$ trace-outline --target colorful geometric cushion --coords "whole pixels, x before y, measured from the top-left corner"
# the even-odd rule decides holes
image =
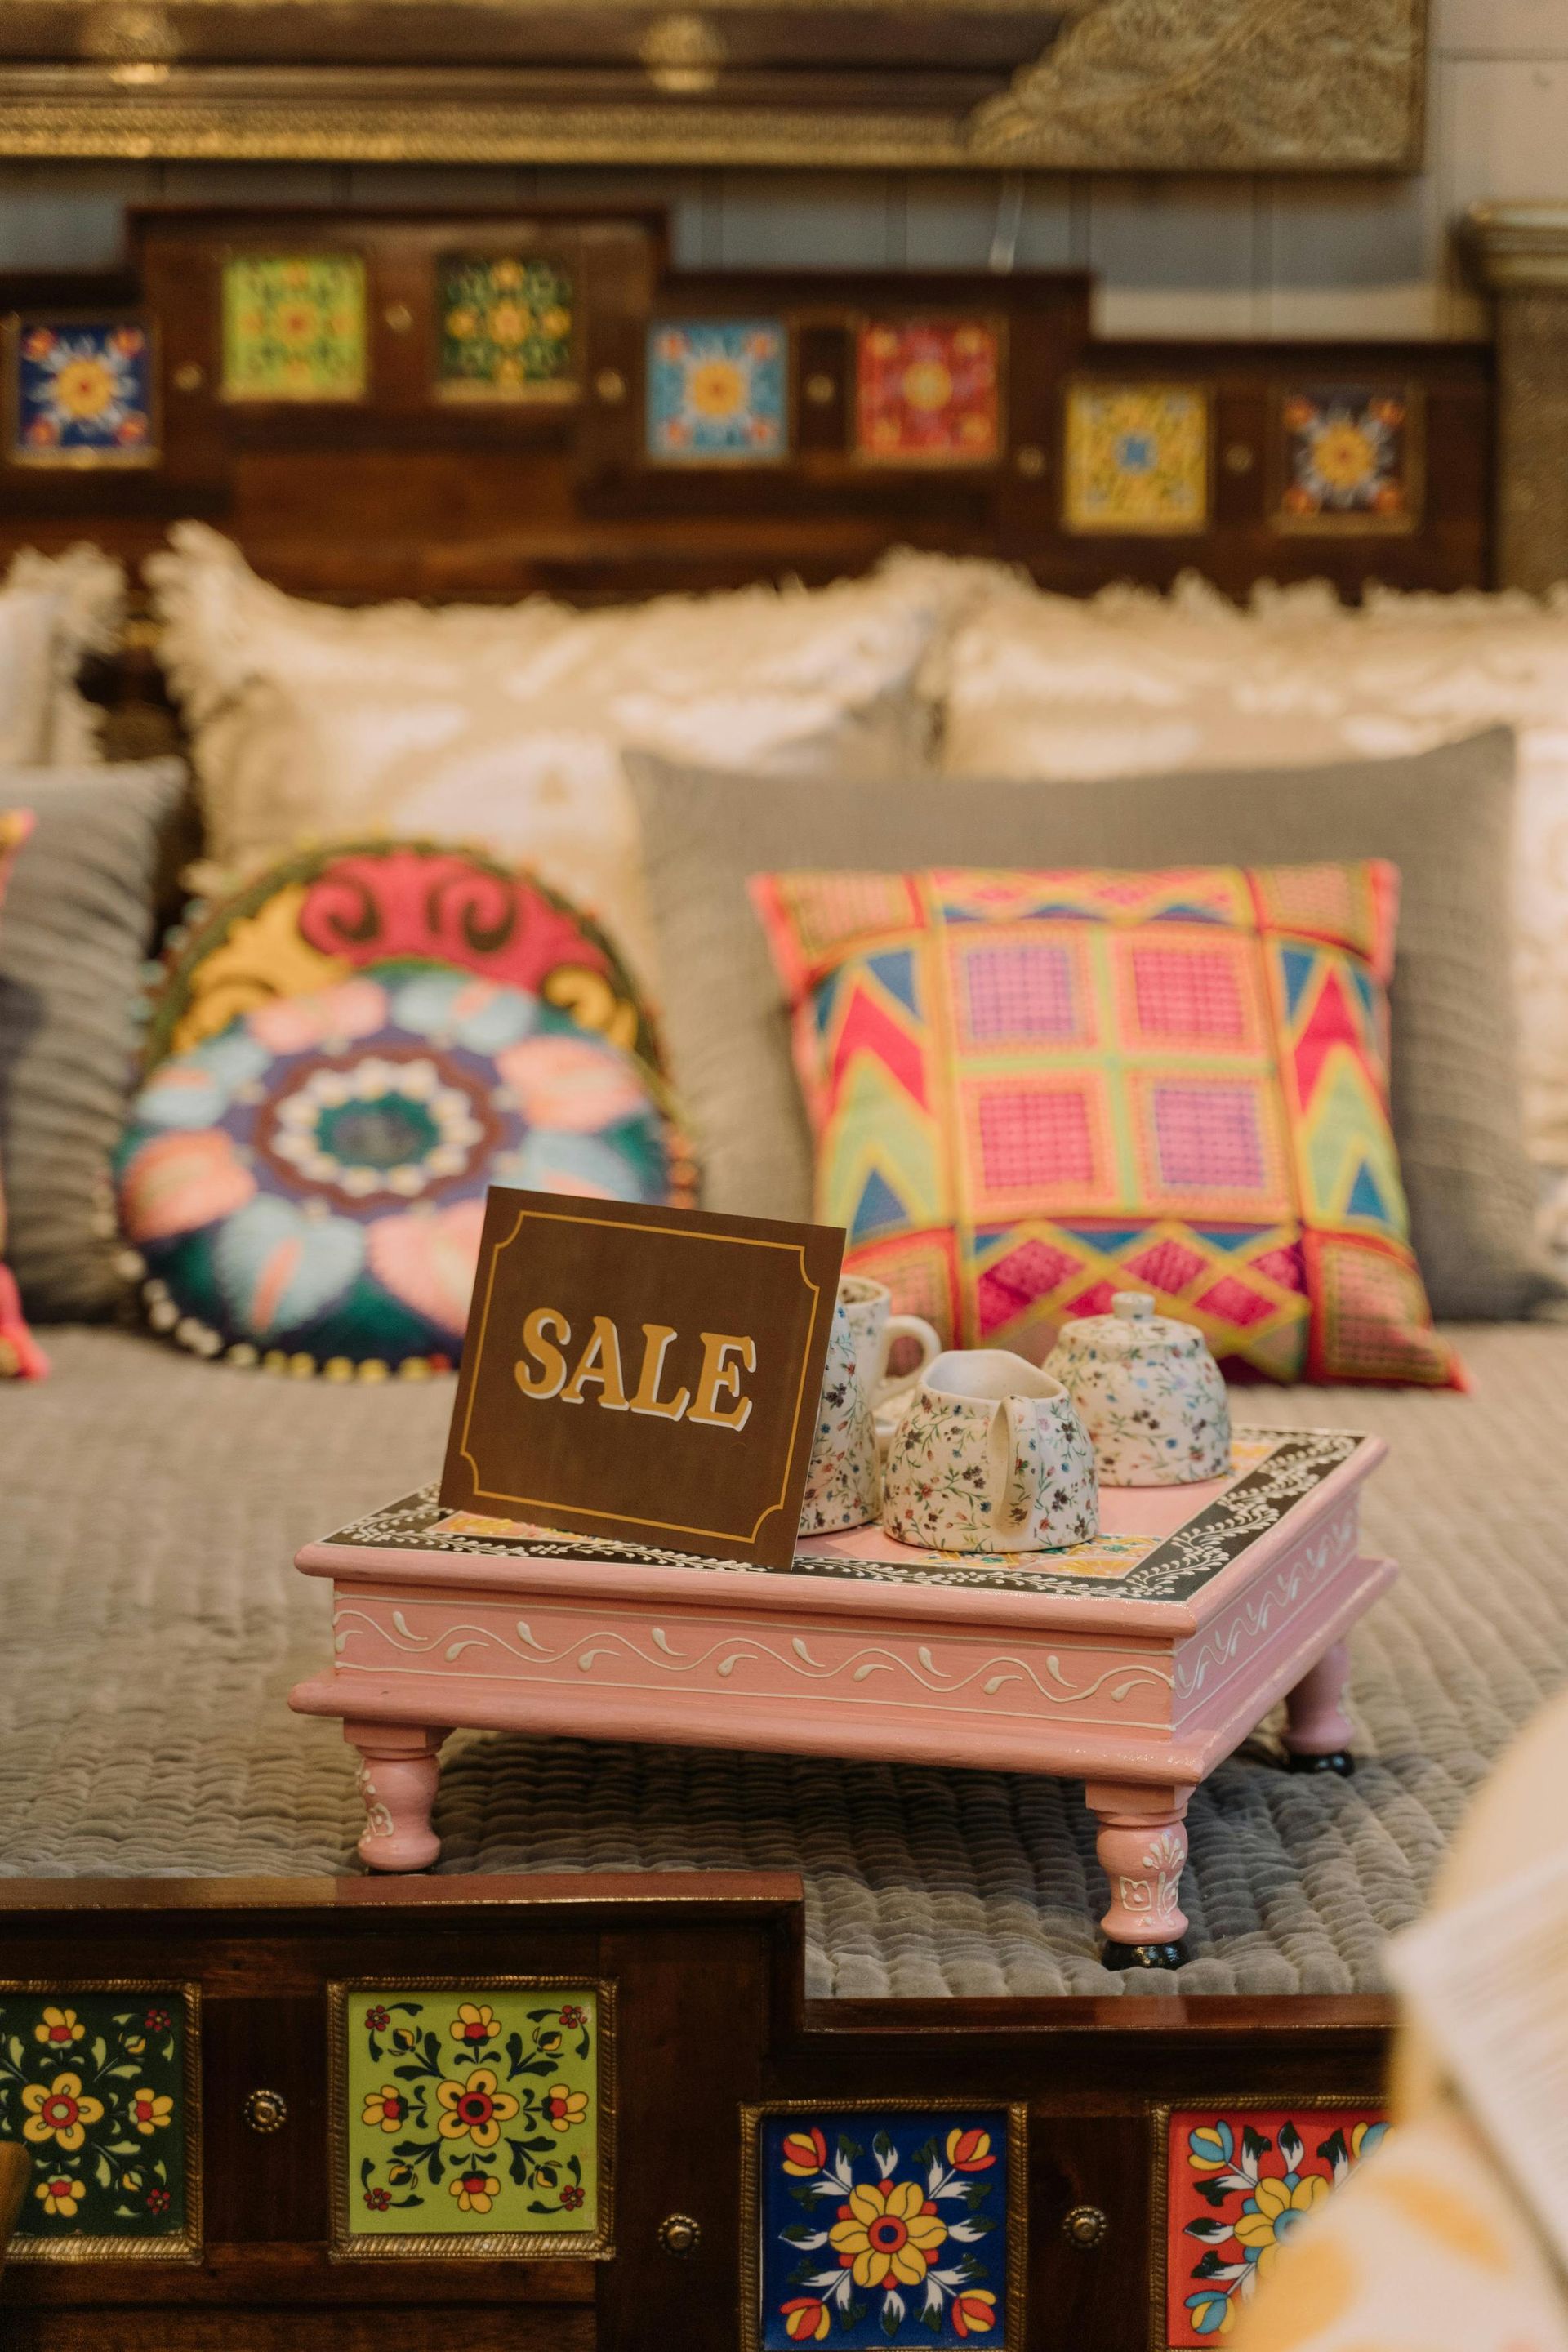
[[[42,1377],[48,1366],[23,1319],[19,1297],[12,1273],[0,1255],[0,1379]],[[34,826],[30,812],[0,810],[0,899],[3,896],[15,859]],[[0,1253],[4,1250],[5,1239],[5,1204],[4,1190],[0,1185]]]
[[[430,842],[377,838],[305,850],[279,862],[223,899],[197,911],[170,946],[151,1007],[144,1050],[148,1067],[216,1034],[237,1016],[273,999],[321,992],[369,964],[395,960],[420,961],[531,992],[658,1066],[655,1040],[624,963],[596,924],[538,879],[472,850]]]
[[[375,964],[324,992],[266,1001],[154,1069],[134,1101],[117,1165],[122,1228],[142,1259],[148,1319],[200,1355],[338,1379],[447,1368],[458,1355],[466,1322],[487,1189],[490,1183],[653,1203],[692,1199],[694,1181],[649,1071],[634,1056],[530,991],[407,961]]]
[[[1203,1330],[1221,1360],[1274,1378],[1460,1384],[1452,1351],[1436,1336],[1415,1259],[1387,1106],[1387,1001],[1397,906],[1396,869],[1373,863],[1258,869],[771,875],[750,886],[792,1006],[796,1058],[817,1143],[817,1214],[849,1232],[846,1267],[876,1276],[960,1344],[1001,1345],[1040,1359],[1064,1318],[1103,1311],[1116,1288],[1140,1285]]]

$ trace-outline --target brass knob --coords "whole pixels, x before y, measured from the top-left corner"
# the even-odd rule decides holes
[[[282,2095],[272,2089],[258,2088],[246,2096],[242,2111],[247,2126],[259,2135],[270,2135],[282,2128],[288,2120],[287,2104]]]
[[[1223,461],[1226,470],[1234,476],[1244,476],[1251,471],[1255,462],[1254,454],[1250,446],[1242,443],[1235,443],[1226,446]]]
[[[1063,2231],[1069,2243],[1081,2251],[1090,2251],[1100,2245],[1109,2235],[1110,2221],[1102,2210],[1090,2205],[1080,2205],[1068,2211],[1064,2220]]]
[[[174,383],[176,389],[183,393],[194,393],[201,389],[205,382],[205,371],[198,363],[188,362],[180,366],[174,373]]]
[[[612,368],[605,368],[596,374],[595,381],[595,390],[600,401],[605,404],[617,404],[626,399],[626,386],[625,379],[619,372]]]
[[[1025,444],[1016,450],[1014,462],[1016,471],[1025,478],[1037,478],[1044,474],[1046,467],[1045,454],[1038,446]]]
[[[815,406],[825,407],[831,404],[835,397],[836,386],[832,376],[825,373],[814,373],[805,381],[804,389],[806,401]]]
[[[665,2252],[677,2259],[684,2259],[696,2252],[700,2241],[700,2226],[693,2217],[679,2212],[668,2215],[659,2225],[658,2232],[658,2242]]]
[[[384,310],[384,322],[389,329],[397,333],[406,333],[413,325],[413,312],[408,304],[401,300],[396,300],[388,304]]]

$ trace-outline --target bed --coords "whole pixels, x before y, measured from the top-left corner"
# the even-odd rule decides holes
[[[1367,1429],[1391,1443],[1366,1503],[1369,1536],[1404,1571],[1354,1643],[1355,1778],[1287,1776],[1266,1732],[1215,1772],[1191,1807],[1191,1958],[1174,1975],[1111,1975],[1098,1960],[1093,1825],[1072,1788],[997,1775],[469,1736],[454,1742],[442,1780],[439,1868],[395,1884],[359,1872],[353,1760],[331,1726],[290,1717],[285,1694],[328,1655],[327,1597],[290,1565],[299,1546],[436,1471],[453,1390],[447,1377],[369,1387],[231,1372],[112,1322],[44,1328],[53,1377],[5,1393],[7,1779],[0,1796],[0,2003],[26,2001],[24,2056],[72,2020],[158,2046],[172,2148],[154,2228],[119,2216],[94,2236],[23,2245],[0,2297],[16,2343],[44,2347],[365,2346],[395,2325],[408,2342],[616,2347],[820,2341],[816,2306],[779,2272],[768,2197],[838,2130],[933,2131],[1002,2226],[968,2285],[970,2331],[1013,2352],[1045,2331],[1103,2352],[1189,2342],[1186,2150],[1220,2120],[1317,2118],[1316,2152],[1374,2131],[1390,2021],[1377,1948],[1414,1916],[1467,1801],[1506,1741],[1568,1672],[1568,1603],[1559,1566],[1568,1328],[1549,1318],[1452,1328],[1471,1393],[1250,1385],[1237,1417],[1267,1426]],[[5,543],[84,536],[137,561],[182,517],[220,521],[269,581],[350,604],[390,593],[500,598],[542,586],[587,604],[796,570],[813,583],[863,567],[898,540],[953,557],[1007,555],[1066,591],[1127,575],[1161,586],[1193,562],[1237,593],[1265,573],[1450,591],[1490,583],[1491,360],[1478,346],[1106,345],[1092,337],[1081,277],[908,280],[823,273],[769,284],[796,336],[794,446],[765,471],[657,463],[644,370],[648,333],[700,303],[740,327],[757,311],[756,281],[666,271],[657,221],[607,214],[533,220],[592,291],[569,348],[573,395],[523,408],[419,404],[409,355],[431,330],[419,275],[457,239],[504,255],[520,225],[500,217],[300,215],[290,233],[305,253],[356,245],[384,397],[321,409],[225,402],[216,377],[216,268],[277,245],[275,216],[160,213],[137,221],[125,269],[75,294],[152,335],[165,403],[143,467],[6,467]],[[568,2009],[594,2020],[601,2159],[595,2209],[555,2206],[558,2227],[371,2241],[363,2217],[392,2210],[361,2110],[388,2094],[355,2071],[369,2011],[444,1989],[548,2035]],[[980,322],[1004,373],[973,463],[868,463],[851,449],[860,333],[915,301]],[[1085,529],[1063,509],[1065,403],[1128,379],[1181,383],[1201,417],[1202,509],[1179,529]],[[1397,529],[1300,535],[1280,524],[1288,393],[1350,376],[1399,385],[1423,436],[1404,445]],[[121,751],[166,748],[174,727],[143,625],[89,677]],[[9,299],[66,305],[72,289],[9,287]]]

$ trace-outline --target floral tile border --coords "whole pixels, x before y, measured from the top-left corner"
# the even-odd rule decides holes
[[[823,2099],[742,2106],[741,2352],[782,2352],[793,2343],[865,2346],[959,2347],[972,2341],[992,2352],[1024,2352],[1027,2148],[1026,2105],[995,2099]],[[814,2207],[831,2206],[818,2231]],[[819,2276],[810,2266],[819,2257],[827,2266]]]
[[[200,1987],[191,1982],[105,1978],[89,1980],[17,1979],[0,1981],[0,2137],[19,2138],[34,2158],[33,2173],[8,2255],[11,2261],[62,2263],[200,2261],[203,2247]],[[94,2208],[105,2200],[123,2229],[93,2229]],[[39,2207],[55,2227],[28,2228]]]
[[[1239,2097],[1152,2110],[1153,2178],[1151,2216],[1152,2247],[1151,2352],[1193,2352],[1232,2330],[1291,2229],[1349,2176],[1379,2142],[1387,2127],[1385,2109],[1375,2100],[1314,2095],[1299,2101]]]
[[[380,1977],[328,1985],[331,2234],[332,2259],[608,2259],[613,2256],[616,2106],[616,1989],[613,1982],[577,1976]],[[524,2214],[539,2216],[539,2226],[516,2226]],[[428,2209],[441,2225],[420,2227]]]

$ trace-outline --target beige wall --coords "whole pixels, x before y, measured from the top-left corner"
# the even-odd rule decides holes
[[[1435,0],[1426,173],[1411,181],[1033,179],[1023,187],[1014,249],[1019,267],[1087,266],[1100,274],[1101,326],[1111,333],[1451,335],[1482,331],[1486,312],[1461,283],[1447,251],[1447,224],[1479,196],[1568,196],[1568,0]],[[678,256],[689,264],[763,268],[788,265],[983,268],[1016,203],[1000,182],[964,175],[678,173],[0,164],[0,268],[98,266],[114,257],[122,204],[159,198],[348,202],[356,199],[522,204],[546,190],[668,201],[673,207]]]

